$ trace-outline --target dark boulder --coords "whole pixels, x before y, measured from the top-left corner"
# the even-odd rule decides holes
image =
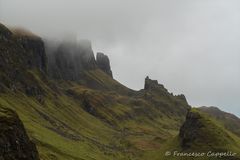
[[[9,109],[1,108],[0,109],[0,159],[3,160],[39,160],[39,157],[38,152],[35,145],[29,138],[25,130],[23,125],[18,116],[15,112]]]
[[[181,127],[179,135],[182,149],[186,150],[191,149],[193,149],[199,151],[209,151],[207,150],[216,151],[225,151],[229,149],[224,145],[229,144],[235,145],[236,143],[229,131],[228,131],[219,123],[210,116],[200,111],[199,109],[193,108],[188,113],[186,117],[186,119],[182,127]]]
[[[192,143],[197,139],[202,137],[200,131],[198,130],[204,126],[201,121],[201,116],[200,114],[196,112],[191,112],[191,111],[187,113],[186,120],[182,127],[181,127],[179,135],[181,139],[181,147],[185,149],[190,148]]]

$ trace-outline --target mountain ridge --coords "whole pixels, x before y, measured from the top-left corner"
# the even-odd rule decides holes
[[[146,77],[143,89],[136,91],[130,89],[113,79],[109,58],[105,54],[100,54],[95,58],[90,42],[85,40],[80,43],[76,42],[63,42],[53,47],[41,38],[37,40],[28,35],[21,35],[15,36],[12,32],[2,25],[0,25],[0,67],[0,105],[16,111],[23,123],[31,140],[36,144],[40,159],[45,160],[80,160],[110,160],[114,159],[119,160],[129,160],[152,159],[152,156],[146,157],[149,153],[162,157],[163,148],[168,141],[173,139],[178,136],[183,124],[186,123],[185,118],[191,109],[184,95],[174,95],[167,90],[164,86],[156,81]]]

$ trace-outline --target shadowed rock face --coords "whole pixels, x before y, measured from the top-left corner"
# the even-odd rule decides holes
[[[98,54],[97,52],[96,60],[98,67],[102,70],[107,74],[112,77],[113,77],[112,75],[111,66],[110,68],[110,63],[109,59],[107,55],[103,55],[105,54],[99,52]]]
[[[15,34],[8,29],[4,26],[0,24],[0,80],[0,84],[4,85],[13,91],[19,90],[27,92],[28,89],[35,88],[39,91],[41,90],[39,86],[34,78],[29,71],[41,71],[41,73],[45,73],[47,70],[47,61],[44,44],[41,38],[33,36],[25,35],[22,34],[20,35]]]
[[[227,129],[222,126],[222,124],[217,121],[211,116],[209,116],[205,113],[198,109],[194,108],[189,111],[186,117],[186,120],[180,130],[179,136],[180,144],[181,148],[185,151],[195,151],[199,152],[204,151],[224,152],[229,151],[229,149],[237,153],[240,151],[237,148],[239,148],[238,139],[237,141],[237,136],[231,133]],[[236,160],[239,158],[235,157],[225,157],[225,159],[232,159]],[[233,149],[235,148],[238,150]]]
[[[15,112],[11,110],[7,109],[0,108],[0,159],[3,160],[39,160],[39,157],[35,144],[30,141],[22,123]]]
[[[203,125],[200,120],[201,118],[200,114],[192,112],[188,112],[187,117],[186,115],[186,120],[182,127],[181,127],[179,135],[181,138],[181,146],[185,149],[189,148],[191,147],[191,143],[193,143],[197,138],[201,138],[201,136],[199,130]]]
[[[28,57],[27,63],[30,68],[37,68],[46,73],[47,71],[47,59],[45,51],[44,43],[40,38],[24,36],[20,36],[22,37],[17,38],[17,43],[19,43],[25,50],[25,51],[29,53],[30,57]]]
[[[13,68],[13,70],[19,68],[19,67],[27,69],[33,69],[35,68],[40,70],[46,72],[47,68],[47,57],[46,57],[44,44],[41,38],[33,36],[23,35],[17,35],[13,33],[8,29],[4,26],[0,24],[0,66],[4,66],[5,67],[1,69],[4,69]]]

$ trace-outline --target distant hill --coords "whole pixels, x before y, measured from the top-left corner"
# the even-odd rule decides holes
[[[240,137],[240,119],[236,116],[232,114],[222,111],[218,108],[216,107],[200,107],[199,109],[203,112],[207,113],[208,114],[212,117],[213,117],[224,125],[224,127]]]
[[[145,155],[147,159],[160,160],[160,159],[165,160],[171,159],[176,160],[184,159],[185,160],[191,160],[195,159],[204,160],[217,160],[221,159],[228,160],[240,160],[240,138],[227,129],[222,125],[221,121],[217,121],[214,117],[208,115],[197,108],[192,108],[188,113],[186,117],[186,121],[184,123],[181,128],[178,136],[169,140],[163,144],[162,148],[158,151],[148,153]]]

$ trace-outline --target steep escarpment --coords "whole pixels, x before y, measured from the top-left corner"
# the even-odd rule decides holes
[[[5,26],[1,25],[0,28],[0,34],[2,38],[1,45],[1,62],[2,70],[12,69],[15,67],[27,69],[32,69],[36,68],[44,72],[46,72],[47,62],[47,57],[46,57],[44,44],[40,37],[39,37],[28,35],[13,32],[6,28]],[[16,52],[18,52],[17,58],[16,56]]]
[[[12,32],[2,25],[1,24],[0,29],[1,32],[0,35],[2,38],[0,41],[0,65],[1,69],[0,72],[0,76],[1,82],[0,80],[1,91],[5,90],[6,88],[15,91],[19,90],[24,92],[30,95],[36,95],[42,92],[42,89],[37,81],[34,77],[34,71],[36,71],[43,76],[46,74],[47,63],[47,58],[45,53],[45,49],[43,41],[38,37],[34,37],[26,35],[19,35]]]
[[[18,117],[18,115],[13,111],[8,109],[0,108],[0,147],[0,159],[5,160],[39,160],[38,152],[34,143],[30,141],[29,137],[28,136],[22,123]]]
[[[44,42],[40,39],[42,38],[37,37],[33,37],[25,35],[15,35],[15,37],[14,37],[16,41],[20,46],[24,48],[24,50],[28,53],[27,60],[27,64],[29,68],[36,68],[45,73],[47,72],[47,55],[46,57]]]

